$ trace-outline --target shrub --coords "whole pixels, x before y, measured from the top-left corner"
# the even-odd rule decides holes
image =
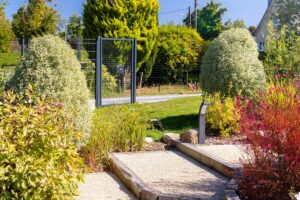
[[[179,80],[184,78],[187,72],[191,71],[197,68],[200,61],[200,55],[202,47],[203,40],[195,30],[184,26],[176,26],[172,24],[160,26],[158,40],[158,52],[154,67],[153,68],[152,77],[165,77],[165,80],[161,80],[164,82],[168,82],[171,80]]]
[[[273,24],[269,24],[269,27],[267,39],[265,47],[265,51],[266,57],[265,55],[264,62],[265,70],[267,74],[272,80],[276,80],[278,75],[283,76],[286,78],[295,78],[300,77],[300,48],[299,50],[300,42],[300,36],[298,36],[293,32],[289,30],[285,25],[279,31],[275,30]],[[287,77],[284,76],[288,75]]]
[[[90,128],[90,110],[89,93],[84,74],[81,70],[81,66],[69,45],[58,37],[49,35],[43,36],[43,37],[31,39],[30,48],[23,58],[21,62],[17,67],[16,72],[9,83],[9,87],[13,89],[17,92],[21,92],[30,84],[36,85],[37,92],[57,101],[64,104],[66,112],[70,112],[74,113],[73,118],[77,128],[87,134]]]
[[[64,113],[62,104],[47,100],[43,100],[34,96],[31,91],[27,91],[24,98],[9,92],[0,97],[0,195],[0,199],[73,199],[73,195],[77,194],[77,184],[82,181],[83,160],[78,154],[76,148],[82,134],[75,130],[73,124]]]
[[[222,137],[226,137],[230,135],[231,134],[240,132],[239,131],[239,126],[240,114],[236,108],[236,103],[235,99],[228,97],[222,98],[220,94],[216,92],[216,94],[208,96],[207,100],[211,103],[207,109],[206,118],[211,134],[217,135],[221,135]]]
[[[275,199],[289,199],[289,193],[294,191],[299,192],[300,190],[300,119],[300,107],[299,84],[289,84],[283,85],[276,85],[272,87],[266,92],[262,92],[257,102],[248,101],[247,107],[241,110],[242,131],[247,137],[250,145],[249,150],[251,159],[244,161],[242,176],[239,181],[239,190],[242,196],[248,199],[264,199],[268,200]]]
[[[15,37],[11,27],[10,21],[6,18],[4,11],[4,7],[3,6],[2,8],[0,4],[0,30],[1,30],[0,35],[0,53],[6,52],[10,52],[10,44],[11,42]],[[1,57],[0,60],[1,62]],[[1,4],[1,1],[0,3]]]
[[[104,94],[108,94],[112,92],[116,91],[117,85],[115,77],[110,74],[107,69],[103,64],[102,67],[102,93]],[[84,70],[87,81],[88,88],[89,88],[91,92],[95,92],[95,65],[93,62],[89,61],[88,61]]]
[[[92,168],[100,167],[102,169],[108,167],[108,152],[116,152],[137,151],[142,149],[148,125],[147,120],[141,112],[135,109],[132,109],[127,106],[118,106],[111,109],[112,108],[107,108],[96,110],[94,115],[93,122],[93,127],[91,136],[86,148],[86,153],[87,161]]]
[[[202,89],[206,92],[212,94],[218,92],[220,92],[222,96],[236,96],[240,94],[247,96],[253,96],[257,90],[265,84],[265,75],[263,67],[261,63],[258,59],[257,45],[248,30],[244,29],[231,29],[226,31],[225,31],[216,39],[212,43],[209,47],[203,59],[201,67],[200,82]]]

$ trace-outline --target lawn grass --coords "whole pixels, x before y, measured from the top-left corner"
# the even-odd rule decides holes
[[[156,140],[160,140],[164,133],[180,133],[184,131],[198,126],[198,111],[201,103],[202,97],[190,97],[188,98],[182,98],[168,101],[164,102],[143,104],[123,105],[129,107],[133,109],[139,110],[145,114],[148,120],[153,119],[158,119],[163,123],[164,130],[147,130],[147,136],[151,137]],[[109,115],[117,107],[115,106],[108,107],[102,108],[101,107],[100,112],[104,115]]]
[[[17,65],[20,61],[21,57],[21,53],[19,52],[11,52],[9,53],[0,53],[0,66],[13,66]]]

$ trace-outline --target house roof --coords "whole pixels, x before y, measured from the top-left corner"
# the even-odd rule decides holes
[[[266,17],[267,19],[269,12],[270,14],[271,8],[271,4],[272,4],[274,0],[270,0],[270,2],[267,9],[262,18],[254,34],[254,36],[257,36],[257,34],[260,30],[261,29],[263,24],[265,20]]]

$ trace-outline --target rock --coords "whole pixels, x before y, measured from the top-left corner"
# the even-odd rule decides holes
[[[194,144],[198,144],[198,132],[196,130],[190,129],[192,130],[185,131],[185,132],[180,134],[180,141],[187,143]]]
[[[146,137],[145,140],[146,142],[150,143],[154,142],[153,138],[149,137]]]
[[[164,128],[160,120],[158,119],[150,119],[150,124],[152,128],[153,129],[164,130]]]
[[[176,142],[174,141],[179,140],[179,136],[178,134],[170,133],[165,133],[163,136],[163,142],[169,146],[176,146]]]

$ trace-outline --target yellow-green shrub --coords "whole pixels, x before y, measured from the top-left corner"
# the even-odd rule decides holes
[[[86,155],[88,162],[91,167],[95,167],[97,165],[102,168],[108,166],[108,153],[113,151],[116,152],[120,152],[135,151],[142,150],[146,133],[148,126],[148,121],[146,117],[139,111],[133,108],[129,108],[128,106],[117,106],[112,109],[111,107],[100,109],[95,111],[93,119],[93,124],[91,136],[87,145],[86,150]]]
[[[213,133],[225,137],[226,137],[233,133],[237,133],[239,130],[239,123],[240,115],[238,111],[236,109],[236,102],[234,98],[227,97],[225,98],[221,97],[220,93],[216,93],[216,94],[208,96],[207,100],[211,103],[207,110],[206,118],[208,125],[208,126]]]
[[[37,98],[27,93],[24,99],[11,93],[6,93],[0,97],[0,199],[73,199],[73,195],[77,193],[77,184],[82,181],[82,176],[83,162],[77,152],[77,147],[81,134],[75,130],[73,124],[65,114],[61,104]]]

